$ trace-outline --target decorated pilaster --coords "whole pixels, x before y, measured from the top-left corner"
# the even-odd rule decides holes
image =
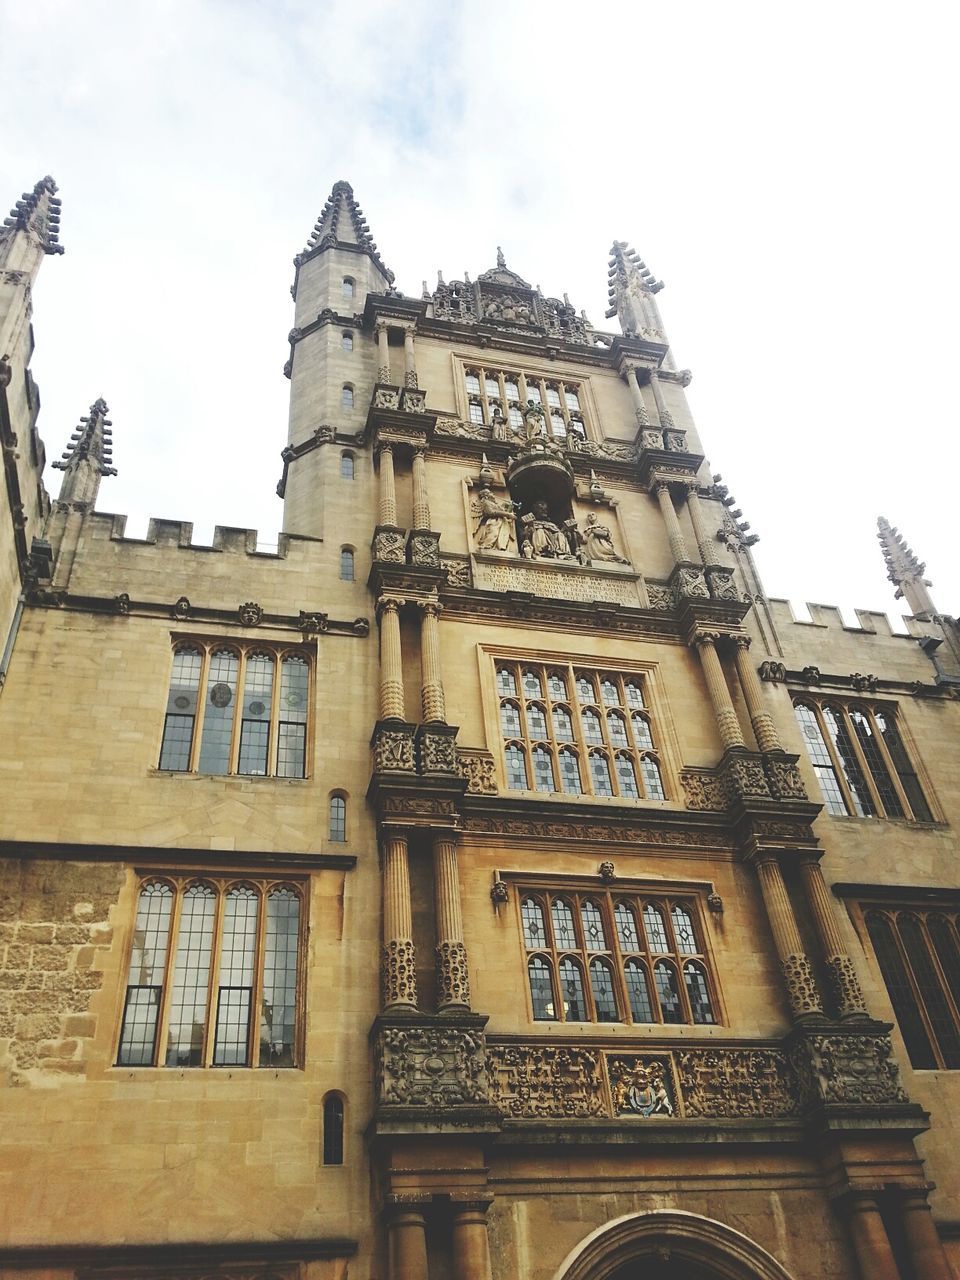
[[[670,485],[666,480],[656,480],[654,487],[666,530],[671,551],[675,562],[680,563],[689,561],[689,552],[679,522],[673,500]]]
[[[382,384],[390,384],[391,378],[389,351],[389,329],[386,320],[381,320],[376,324],[375,335],[377,344],[378,360],[377,383]]]
[[[419,446],[413,450],[412,468],[413,490],[413,528],[418,531],[431,530],[431,520],[426,477],[426,446]]]
[[[438,989],[437,1003],[439,1011],[468,1009],[470,1004],[470,992],[466,950],[464,942],[456,838],[453,832],[437,831],[433,839],[433,856],[437,942],[436,954]]]
[[[829,894],[819,859],[820,854],[812,851],[800,859],[800,871],[806,900],[816,931],[821,950],[821,957],[829,978],[838,1015],[843,1018],[868,1016],[865,1001],[853,961],[847,952],[831,908]]]
[[[434,722],[445,723],[446,718],[445,703],[441,669],[439,634],[439,617],[442,607],[436,601],[425,601],[420,603],[421,633],[421,701],[423,722],[428,723]]]
[[[379,704],[380,720],[405,720],[405,713],[400,622],[399,610],[404,601],[393,597],[384,597],[379,601],[377,610],[380,623],[380,681]]]
[[[762,848],[753,858],[765,907],[786,987],[792,1016],[796,1020],[824,1013],[811,963],[805,952],[776,851]]]
[[[764,705],[762,692],[759,680],[750,658],[751,637],[739,634],[734,640],[735,658],[738,676],[758,746],[762,753],[779,752],[783,749],[772,717]]]
[[[408,842],[406,830],[387,828],[383,834],[383,935],[382,958],[382,1007],[385,1012],[406,1008],[417,1009],[417,994],[415,949],[412,937],[412,911],[410,891]]]
[[[717,641],[721,638],[718,633],[707,631],[697,631],[694,638],[714,712],[724,750],[745,749],[746,745],[716,648]]]
[[[414,343],[415,339],[413,326],[406,326],[404,330],[404,387],[410,389],[417,389],[419,385],[416,364]]]

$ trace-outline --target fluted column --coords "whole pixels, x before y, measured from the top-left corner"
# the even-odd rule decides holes
[[[900,1273],[895,1260],[875,1195],[856,1191],[849,1198],[849,1230],[863,1280],[900,1280]]]
[[[655,488],[657,497],[666,528],[670,546],[675,562],[689,562],[689,556],[687,548],[674,506],[669,484],[665,481],[656,481]]]
[[[735,657],[737,672],[758,746],[761,752],[783,751],[782,745],[772,718],[764,705],[759,679],[750,659],[749,650],[752,639],[748,636],[736,636],[735,641]]]
[[[407,837],[404,832],[387,829],[383,837],[383,939],[382,962],[382,1002],[384,1010],[417,1007],[415,950],[412,935],[412,914]]]
[[[864,997],[853,961],[847,952],[832,909],[829,893],[818,858],[811,853],[800,862],[800,869],[804,892],[821,948],[823,962],[828,972],[839,1015],[843,1017],[866,1015],[867,1011]]]
[[[424,722],[445,722],[445,702],[441,671],[438,618],[442,608],[438,603],[429,601],[421,604],[421,703]]]
[[[390,383],[390,367],[388,326],[383,322],[379,322],[375,328],[378,350],[378,370],[377,379],[378,383]]]
[[[492,1272],[487,1229],[486,1211],[490,1201],[485,1199],[469,1203],[453,1203],[453,1270],[454,1280],[491,1280]]]
[[[756,858],[755,865],[765,907],[786,985],[793,1019],[812,1014],[823,1014],[822,1005],[810,961],[805,952],[776,853],[771,850],[761,850]]]
[[[436,953],[438,988],[438,1009],[457,1007],[469,1007],[470,1001],[467,955],[464,942],[456,841],[452,833],[440,832],[434,836],[433,855],[437,941]]]
[[[389,1280],[428,1280],[428,1260],[426,1240],[425,1218],[422,1206],[418,1204],[401,1204],[393,1206],[388,1223]]]
[[[924,1189],[905,1192],[900,1202],[899,1209],[914,1275],[925,1280],[953,1280],[953,1272],[947,1259]]]
[[[404,358],[405,366],[404,383],[405,387],[414,389],[418,388],[418,378],[415,359],[414,331],[411,327],[404,330]]]
[[[657,372],[651,369],[649,379],[655,402],[660,425],[663,428],[673,428],[674,424],[670,412],[665,403]]]
[[[401,639],[399,611],[401,600],[386,597],[380,601],[378,607],[380,626],[380,671],[379,716],[380,720],[393,719],[405,720]]]
[[[637,366],[629,365],[626,371],[626,380],[632,396],[638,428],[649,428],[649,416],[647,412],[640,385]]]
[[[380,526],[396,527],[397,515],[393,445],[383,443],[379,448],[379,503],[378,522]]]
[[[426,479],[426,452],[424,448],[418,448],[414,450],[412,466],[413,492],[413,530],[429,530],[431,526],[431,520]]]
[[[695,639],[708,690],[713,706],[722,744],[725,750],[732,748],[744,748],[745,744],[738,718],[730,696],[726,680],[715,645],[717,636],[711,633],[700,633]]]
[[[687,496],[687,505],[702,563],[707,564],[713,563],[714,557],[713,548],[705,524],[696,483],[688,485]]]

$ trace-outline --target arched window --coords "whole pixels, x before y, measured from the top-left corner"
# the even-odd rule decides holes
[[[618,941],[621,951],[627,953],[645,950],[639,936],[633,909],[627,902],[620,901],[616,904],[614,913]]]
[[[624,971],[632,1019],[637,1023],[651,1023],[656,1021],[651,1000],[647,972],[643,963],[637,959],[630,959],[625,962]]]
[[[587,708],[581,712],[581,719],[585,741],[589,744],[602,745],[604,741],[600,718],[594,710]]]
[[[353,350],[354,344],[354,340],[352,332],[344,331],[341,338],[342,349],[349,352]]]
[[[175,649],[163,734],[159,766],[160,770],[184,771],[189,769],[192,743],[196,719],[203,656],[196,646],[184,645]]]
[[[543,696],[543,692],[540,678],[536,671],[528,670],[524,670],[522,680],[523,692],[525,697],[530,698],[530,697],[539,698]]]
[[[620,795],[626,798],[639,799],[639,794],[632,756],[621,753],[615,757],[615,767]]]
[[[683,974],[694,1024],[713,1024],[715,1020],[711,1005],[705,970],[697,961],[687,961],[683,967]]]
[[[608,706],[620,706],[620,695],[616,683],[608,678],[606,678],[601,681],[601,694],[603,703]]]
[[[644,927],[650,951],[663,953],[670,951],[663,915],[660,907],[648,902],[644,906],[643,911]]]
[[[505,750],[505,757],[508,787],[513,790],[527,790],[528,786],[525,755],[522,747],[515,744],[509,744]]]
[[[354,388],[349,384],[344,384],[342,388],[341,397],[341,405],[344,410],[352,410],[354,406]]]
[[[522,733],[519,707],[515,702],[506,701],[501,703],[500,712],[501,729],[504,737],[516,737]]]
[[[647,799],[655,799],[662,800],[666,798],[662,783],[659,765],[656,760],[649,756],[643,758],[640,763]]]
[[[210,656],[204,707],[204,717],[199,760],[199,771],[211,774],[225,774],[229,771],[233,725],[235,715],[239,658],[233,650],[222,648],[214,650]]]
[[[329,808],[329,839],[333,842],[346,842],[346,800],[342,795],[336,794],[330,797]]]
[[[353,454],[349,452],[342,452],[340,462],[340,472],[341,478],[352,480],[355,478],[355,458]]]
[[[553,768],[553,761],[549,749],[543,746],[533,748],[532,758],[535,787],[537,791],[550,793],[556,790]]]
[[[344,1107],[342,1099],[337,1094],[328,1094],[324,1101],[323,1118],[323,1165],[341,1166],[344,1161]]]
[[[593,703],[597,700],[592,680],[583,674],[578,674],[576,678],[576,689],[577,697],[581,703]]]
[[[544,709],[541,705],[534,703],[528,703],[526,710],[528,737],[535,739],[546,739],[548,735],[546,716]]]
[[[683,1023],[684,1018],[674,965],[664,960],[657,960],[654,965],[654,976],[663,1022],[667,1024]]]
[[[169,885],[158,881],[145,884],[140,892],[133,936],[133,944],[118,1058],[119,1065],[152,1066],[155,1059],[158,1019],[166,969],[171,917],[174,895]]]
[[[354,288],[355,282],[353,278],[345,276],[342,280],[341,292],[343,299],[352,299],[354,296]]]
[[[237,773],[255,776],[267,776],[269,761],[270,733],[275,665],[274,658],[269,653],[255,652],[246,657]]]
[[[307,660],[298,655],[287,655],[281,665],[280,699],[278,732],[277,777],[304,778],[306,774],[306,741],[309,675]]]
[[[610,741],[614,747],[629,747],[625,720],[622,715],[616,711],[609,711],[606,716]]]
[[[597,904],[588,898],[581,903],[581,922],[583,930],[586,951],[604,951],[608,950],[602,914]]]
[[[570,957],[564,957],[559,963],[559,972],[565,1020],[572,1022],[588,1021],[583,982],[583,976],[578,962]]]
[[[547,680],[549,696],[554,701],[567,701],[567,687],[565,677],[560,672],[551,672]]]
[[[649,724],[645,716],[634,712],[631,717],[635,740],[639,749],[652,749],[654,744],[652,738]]]
[[[340,571],[339,575],[341,580],[351,582],[355,580],[355,555],[353,550],[348,547],[342,547],[340,553]]]
[[[694,955],[699,954],[691,913],[687,908],[676,903],[671,909],[671,918],[678,951],[683,954]]]
[[[641,686],[635,681],[626,681],[625,688],[628,706],[632,709],[642,709],[644,704]]]
[[[260,1066],[280,1068],[295,1066],[295,1042],[297,1007],[297,979],[299,968],[300,896],[288,885],[271,888],[267,896],[267,913],[264,940],[263,977],[263,997],[260,1034]]]
[[[558,950],[573,949],[577,947],[573,913],[568,903],[563,898],[553,898],[551,913],[555,945]]]
[[[247,1066],[249,1061],[255,954],[260,901],[257,893],[246,884],[229,889],[225,897],[222,929],[213,1066]]]
[[[202,1066],[204,1034],[207,1018],[207,1004],[217,896],[210,886],[199,882],[183,893],[169,1015],[166,1065],[176,1067]]]
[[[534,1020],[554,1020],[556,1016],[554,991],[550,966],[542,957],[536,956],[527,961]]]
[[[566,794],[578,795],[582,793],[582,784],[578,757],[574,751],[567,749],[561,749],[558,754],[562,791]]]
[[[521,914],[525,947],[532,949],[538,949],[544,947],[547,942],[546,928],[542,905],[537,899],[529,896],[522,899]]]
[[[516,695],[517,691],[516,682],[514,674],[509,668],[500,668],[497,672],[497,686],[498,692],[502,695]]]
[[[563,742],[574,742],[574,732],[572,720],[568,708],[561,706],[555,706],[552,711],[552,717],[554,729],[554,734],[557,740]]]
[[[595,959],[590,962],[590,982],[597,1022],[618,1022],[620,1018],[612,972],[608,963],[600,959]]]
[[[866,785],[852,742],[848,726],[840,708],[825,706],[820,709],[831,743],[838,756],[853,804],[854,812],[859,816],[873,816],[875,810]]]
[[[594,794],[598,796],[610,796],[614,795],[609,762],[604,754],[596,752],[591,752],[589,758],[590,771]]]

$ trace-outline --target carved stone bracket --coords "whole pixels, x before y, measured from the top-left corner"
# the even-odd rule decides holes
[[[408,385],[402,389],[399,405],[402,411],[409,413],[422,414],[426,412],[426,395],[425,391],[414,386]]]
[[[682,563],[677,565],[671,577],[671,586],[677,603],[687,599],[710,599],[710,593],[703,568],[692,563]]]
[[[497,795],[496,768],[492,754],[483,750],[464,748],[457,748],[457,770],[467,782],[467,792],[471,794],[488,795]]]
[[[707,567],[706,574],[710,597],[715,600],[724,601],[738,601],[740,597],[732,569],[724,567]]]
[[[713,769],[687,769],[682,772],[680,778],[684,793],[686,807],[691,810],[720,812],[726,809],[729,802],[729,797],[725,780]]]
[[[443,1015],[441,1020],[424,1024],[418,1021],[393,1025],[381,1018],[374,1032],[375,1084],[377,1105],[381,1107],[438,1108],[487,1106],[489,1099],[489,1086],[486,1063],[484,1020],[476,1017]]]
[[[392,410],[400,410],[401,387],[378,383],[374,389],[371,407],[375,409]]]
[[[440,567],[445,576],[446,585],[451,588],[468,588],[472,586],[472,578],[469,560],[443,556],[440,560]]]
[[[414,750],[415,726],[401,722],[388,722],[379,723],[375,729],[373,739],[374,767],[375,773],[392,772],[400,772],[411,773],[415,772],[415,754]]]
[[[680,776],[687,808],[705,811],[723,811],[735,800],[768,800],[773,798],[800,802],[808,799],[797,764],[797,756],[774,754],[763,755],[739,750],[727,754],[716,769],[684,769]]]
[[[777,798],[787,800],[807,800],[808,796],[797,763],[797,756],[766,754],[763,762],[771,793]]]
[[[728,752],[721,762],[720,769],[729,794],[733,797],[742,800],[770,800],[770,792],[764,768],[764,758],[758,754],[742,751]]]

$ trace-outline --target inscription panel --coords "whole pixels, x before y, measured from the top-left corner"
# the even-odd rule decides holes
[[[639,608],[642,604],[636,579],[631,576],[599,573],[584,568],[562,569],[539,565],[535,567],[527,564],[492,562],[488,559],[477,557],[475,561],[474,580],[475,586],[481,589],[500,592],[525,592],[541,598],[572,600],[590,603],[597,601],[620,604],[632,608]]]

